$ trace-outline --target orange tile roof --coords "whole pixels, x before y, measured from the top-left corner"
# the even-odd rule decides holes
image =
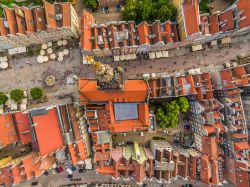
[[[97,81],[95,80],[81,79],[79,83],[80,97],[80,99],[83,103],[84,101],[91,102],[111,101],[118,102],[125,102],[123,101],[130,102],[144,102],[148,94],[148,88],[146,82],[143,80],[129,80],[125,81],[124,85],[124,89],[121,91],[111,91],[113,92],[107,91],[103,91],[97,90]]]
[[[69,2],[64,2],[66,3],[62,3],[61,6],[63,18],[62,19],[62,26],[65,27],[70,27],[71,25],[71,20],[70,18],[71,14],[70,10],[71,6]]]
[[[76,165],[78,160],[77,155],[75,154],[77,154],[73,144],[72,143],[68,145],[68,147],[71,158],[73,165]]]
[[[239,139],[244,139],[248,138],[248,135],[243,133],[233,133],[233,137]]]
[[[45,24],[46,22],[44,14],[44,9],[41,7],[34,7],[36,8],[32,9],[33,13],[34,23],[35,29],[38,33],[38,31],[42,31],[46,30],[46,26]]]
[[[51,156],[46,156],[42,158],[41,157],[40,163],[41,161],[41,164],[39,168],[41,170],[47,170],[51,168],[51,167],[55,162],[56,161],[54,156],[53,155]]]
[[[92,49],[92,44],[90,39],[92,36],[92,32],[91,27],[94,21],[93,15],[90,13],[86,11],[83,11],[81,15],[81,28],[82,34],[81,32],[80,42],[81,48],[86,50],[91,51]]]
[[[200,159],[200,168],[201,166],[200,175],[201,181],[207,184],[211,183],[209,181],[212,175],[209,161],[209,157],[205,155],[203,155]]]
[[[146,44],[150,44],[150,40],[148,36],[149,34],[149,25],[145,22],[143,22],[137,26],[137,30],[139,38],[139,44],[141,45]]]
[[[218,13],[216,13],[214,14],[209,17],[210,25],[210,33],[213,34],[214,34],[220,31],[219,28],[219,18]]]
[[[218,146],[216,141],[216,137],[204,137],[206,136],[202,137],[202,152],[210,157],[214,157],[212,158],[216,159],[218,158]]]
[[[221,29],[220,30],[224,32],[226,31],[233,30],[234,28],[234,16],[233,9],[231,9],[229,10],[224,12],[219,15],[219,19],[221,23],[222,21],[221,25]]]
[[[17,142],[18,141],[14,125],[13,119],[11,114],[7,114],[3,115],[0,115],[0,147]]]
[[[250,25],[250,1],[248,0],[239,0],[238,2],[237,0],[237,4],[236,2],[238,12],[241,12],[240,18],[245,18],[240,20],[239,27],[242,28]]]
[[[225,131],[225,127],[221,124],[223,123],[218,122],[220,123],[216,123],[215,125],[215,129],[216,128],[220,129],[220,132],[224,132]]]
[[[2,18],[0,18],[0,36],[7,36],[9,34],[9,30],[5,27],[4,23],[4,19]]]
[[[26,34],[26,24],[23,10],[21,10],[23,9],[17,6],[14,6],[15,15],[17,23],[18,31],[18,33]]]
[[[216,132],[215,128],[209,125],[203,125],[203,127],[206,131],[208,135],[211,134],[215,133]]]
[[[16,19],[14,10],[7,7],[7,8],[4,9],[8,23],[10,34],[15,35],[16,35],[16,34],[18,31]]]
[[[200,31],[199,26],[200,23],[199,18],[198,4],[198,0],[184,0],[183,5],[183,11],[185,24],[186,36],[189,36]]]
[[[81,132],[81,131],[79,127],[78,118],[76,117],[77,111],[73,104],[69,105],[68,104],[69,113],[73,129],[75,139],[77,140],[75,141],[78,141],[82,139]]]
[[[52,153],[58,149],[63,147],[63,141],[61,133],[57,116],[57,113],[55,108],[48,110],[48,114],[46,114],[38,116],[33,116],[33,123],[37,125],[35,125],[35,130],[38,144],[40,153],[42,156],[48,154]]]
[[[26,144],[32,142],[32,134],[30,125],[28,115],[21,112],[19,112],[14,114],[16,123],[17,125],[17,129],[19,134],[20,140],[21,143]]]
[[[21,182],[25,179],[25,176],[20,174],[22,173],[22,172],[22,168],[21,170],[20,165],[17,165],[13,167],[12,170],[12,174],[14,178],[14,184],[17,184]]]
[[[86,146],[84,140],[79,140],[81,141],[76,142],[78,153],[78,157],[79,155],[80,160],[85,160],[87,156],[86,153]]]
[[[242,142],[234,142],[234,150],[236,151],[249,150],[250,148],[248,142],[244,142],[246,141]]]
[[[27,29],[27,33],[28,32],[32,33],[35,32],[35,28],[34,21],[33,17],[32,10],[28,9],[30,8],[24,7],[23,8],[25,19]]]
[[[46,1],[44,1],[45,17],[46,15],[47,24],[47,28],[53,29],[57,28],[57,23],[55,19],[56,9],[55,11],[55,6],[52,4]]]

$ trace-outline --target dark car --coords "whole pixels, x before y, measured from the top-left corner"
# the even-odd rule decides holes
[[[31,186],[35,186],[38,185],[38,182],[33,182],[32,181]]]
[[[63,167],[61,166],[58,167],[58,168],[60,172],[60,173],[64,171]]]
[[[45,171],[43,174],[46,176],[50,175],[49,174],[49,172]]]
[[[76,167],[72,165],[71,168],[74,172],[76,169]]]
[[[79,169],[78,172],[81,173],[85,172],[87,170],[83,169]]]
[[[73,177],[73,175],[67,175],[67,177],[68,179],[72,179]]]
[[[60,171],[58,167],[56,167],[55,170],[57,173],[60,173]]]

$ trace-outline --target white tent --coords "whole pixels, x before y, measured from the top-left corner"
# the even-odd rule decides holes
[[[49,42],[47,43],[48,47],[52,47],[52,42]]]
[[[55,60],[56,58],[56,56],[53,52],[50,56],[50,59]]]
[[[62,43],[62,45],[67,45],[68,41],[67,43],[67,40],[63,40]]]
[[[43,58],[45,63],[46,62],[50,59],[49,58],[48,56],[44,56]]]
[[[52,48],[48,48],[47,51],[48,54],[52,54],[53,53],[53,49]]]
[[[38,56],[37,59],[38,64],[39,63],[43,63],[44,61],[44,60],[43,56]]]
[[[69,50],[68,49],[64,49],[63,52],[63,53],[66,57],[69,53]]]
[[[0,67],[1,69],[5,69],[8,68],[8,63],[6,62],[0,62]]]
[[[47,49],[48,45],[45,43],[43,44],[42,44],[41,48],[43,49]]]
[[[45,55],[45,51],[44,50],[40,50],[40,54],[41,56]]]
[[[61,56],[59,56],[58,59],[58,61],[62,62],[63,61],[63,57]]]
[[[57,43],[58,46],[62,46],[62,40],[58,40]]]

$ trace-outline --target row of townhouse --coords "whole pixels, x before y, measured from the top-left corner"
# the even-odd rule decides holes
[[[32,45],[42,44],[51,41],[56,41],[60,39],[78,38],[79,34],[79,18],[71,4],[69,2],[61,3],[57,3],[51,4],[44,0],[44,6],[20,7],[13,5],[14,8],[4,7],[3,12],[3,16],[0,20],[0,50],[4,50],[14,48],[22,47],[26,47]]]
[[[25,112],[20,112],[12,114],[5,114],[0,116],[0,125],[1,131],[0,135],[1,149],[11,144],[26,144],[32,146],[32,151],[26,155],[16,158],[11,159],[0,167],[0,184],[7,186],[19,184],[19,183],[30,180],[41,175],[46,171],[52,168],[55,168],[57,164],[65,165],[67,157],[71,165],[82,164],[87,159],[89,158],[90,152],[90,145],[85,122],[78,110],[72,104],[66,105],[54,107],[47,109],[38,109]]]
[[[207,156],[207,162],[210,163],[214,162],[209,170],[212,173],[216,173],[220,174],[215,180],[212,175],[211,175],[205,179],[201,179],[204,183],[219,185],[223,180],[223,172],[222,168],[226,168],[224,173],[225,177],[238,186],[248,186],[249,174],[249,163],[248,165],[250,147],[247,141],[248,137],[248,127],[245,119],[244,110],[241,99],[241,89],[249,86],[249,65],[247,65],[224,69],[222,68],[208,73],[188,74],[180,76],[174,76],[170,77],[164,76],[153,78],[149,80],[149,89],[151,99],[162,99],[183,96],[187,96],[190,101],[190,123],[193,134],[196,149]],[[211,146],[210,148],[206,146]]]
[[[83,11],[81,17],[81,31],[80,44],[83,54],[83,59],[90,55],[93,55],[101,57],[106,56],[113,56],[114,61],[118,61],[142,59],[154,59],[168,57],[170,56],[169,52],[173,49],[186,48],[191,48],[191,51],[196,51],[206,49],[204,45],[208,44],[210,48],[231,43],[232,38],[237,38],[247,30],[246,27],[250,25],[249,6],[249,0],[239,0],[227,10],[222,13],[216,13],[210,16],[208,15],[199,15],[198,0],[186,0],[184,1],[176,0],[171,1],[177,8],[179,13],[178,15],[177,22],[172,22],[168,21],[164,23],[160,23],[160,21],[156,21],[150,24],[143,22],[137,25],[132,21],[127,22],[123,21],[117,22],[113,21],[105,24],[96,24],[93,15],[87,11]]]

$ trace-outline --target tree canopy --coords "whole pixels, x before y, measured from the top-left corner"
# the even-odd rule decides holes
[[[10,95],[11,99],[15,101],[17,103],[21,103],[22,99],[24,98],[24,94],[23,90],[17,89],[15,89],[11,91]]]
[[[169,4],[169,1],[165,0],[126,0],[126,4],[125,8],[122,12],[122,16],[125,21],[133,20],[137,23],[139,23],[142,21],[149,21],[160,20],[163,22],[168,20],[175,21],[177,17],[177,9],[171,4]]]
[[[0,105],[5,104],[7,102],[8,98],[4,93],[0,92]]]
[[[164,105],[157,108],[156,114],[156,118],[157,122],[161,128],[167,128],[174,127],[178,125],[178,120],[180,112],[187,112],[189,105],[188,100],[184,97],[180,97],[180,98],[173,100],[169,102]]]
[[[42,97],[43,93],[42,89],[38,87],[35,87],[31,89],[30,92],[31,95],[34,100],[40,99]]]
[[[180,107],[180,111],[184,113],[188,111],[187,110],[189,109],[189,103],[187,99],[185,98],[187,97],[179,97],[178,99],[178,103]]]
[[[87,8],[94,9],[97,7],[97,1],[95,0],[83,0],[83,3]]]

